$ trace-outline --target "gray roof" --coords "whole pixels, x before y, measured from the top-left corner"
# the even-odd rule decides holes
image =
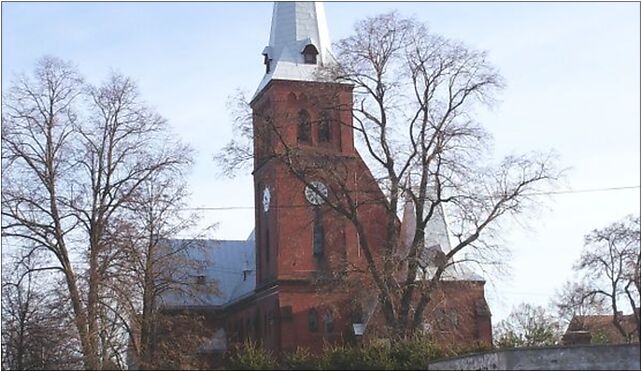
[[[194,284],[190,283],[192,291],[172,291],[162,295],[163,306],[167,308],[180,307],[223,306],[247,296],[253,293],[256,283],[255,242],[252,234],[248,240],[169,240],[170,244],[176,245],[195,242],[184,251],[189,258],[202,264],[193,266],[183,266],[188,278],[192,278]],[[205,284],[199,284],[196,279],[200,276],[205,277]]]
[[[462,262],[456,262],[448,265],[442,274],[440,279],[443,281],[467,281],[482,282],[486,280],[470,268],[469,266]],[[432,278],[436,270],[436,266],[428,266],[426,269],[426,273],[425,278],[428,279]],[[419,279],[422,274],[418,274]]]

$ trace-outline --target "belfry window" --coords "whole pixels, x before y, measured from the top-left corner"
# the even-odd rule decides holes
[[[304,110],[299,112],[298,118],[297,135],[297,141],[300,143],[310,143],[310,131],[311,133],[310,115]]]
[[[318,332],[318,315],[317,311],[313,308],[308,311],[308,327],[310,332]]]
[[[302,52],[304,59],[304,63],[307,64],[317,64],[317,56],[319,53],[316,47],[312,44],[307,44],[304,48]]]
[[[330,142],[330,118],[328,113],[324,111],[321,113],[318,128],[318,143],[326,143]]]

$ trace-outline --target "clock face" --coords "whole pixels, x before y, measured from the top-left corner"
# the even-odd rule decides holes
[[[309,183],[316,188],[319,192],[318,194],[311,186],[306,186],[304,191],[305,195],[307,201],[313,205],[321,205],[324,201],[323,197],[327,198],[328,192],[326,185],[319,181],[313,181]]]
[[[269,187],[266,186],[263,191],[263,198],[262,200],[264,212],[268,212],[268,211],[270,207],[271,194],[270,193]]]

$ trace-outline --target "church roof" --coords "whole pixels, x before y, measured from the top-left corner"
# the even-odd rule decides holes
[[[332,54],[329,35],[324,8],[321,2],[274,2],[269,44],[262,53],[265,57],[265,61],[269,64],[269,68],[259,85],[255,95],[259,93],[271,80],[319,81],[317,71],[319,65],[326,65],[334,61]],[[317,64],[306,64],[302,53],[305,47],[311,44],[318,50]]]
[[[199,277],[204,277],[204,284],[198,284],[194,279],[194,287],[198,289],[199,285],[212,288],[212,291],[195,291],[191,294],[176,291],[163,294],[162,299],[162,306],[166,308],[202,307],[223,306],[245,297],[253,293],[255,288],[256,282],[255,243],[253,234],[246,240],[168,240],[169,244],[177,245],[194,242],[185,252],[189,259],[204,264],[192,266],[186,265],[179,269],[188,272],[186,277],[195,279]]]

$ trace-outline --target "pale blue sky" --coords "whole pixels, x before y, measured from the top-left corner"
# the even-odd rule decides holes
[[[490,59],[505,77],[507,84],[495,109],[479,111],[479,118],[494,135],[496,156],[515,152],[555,149],[560,155],[561,166],[572,167],[562,188],[575,190],[640,185],[640,3],[375,3],[355,2],[351,3],[325,3],[331,39],[335,41],[349,34],[355,20],[395,9],[404,15],[413,15],[428,24],[434,32],[465,42],[469,47],[488,50]],[[99,82],[112,68],[136,79],[145,100],[169,120],[175,131],[198,150],[196,166],[190,178],[193,207],[253,206],[252,183],[249,174],[230,181],[219,176],[211,156],[231,138],[231,122],[225,105],[227,97],[239,87],[253,92],[265,71],[260,53],[268,41],[272,3],[2,3],[2,89],[15,73],[30,71],[38,58],[48,53],[74,62],[90,81]],[[486,287],[495,321],[505,317],[513,304],[526,301],[544,305],[565,280],[572,278],[571,264],[579,257],[585,233],[640,210],[640,189],[555,195],[525,225],[506,224],[504,240],[513,251],[511,279],[491,280]],[[253,210],[207,211],[206,220],[220,223],[216,238],[244,239],[254,227]]]

